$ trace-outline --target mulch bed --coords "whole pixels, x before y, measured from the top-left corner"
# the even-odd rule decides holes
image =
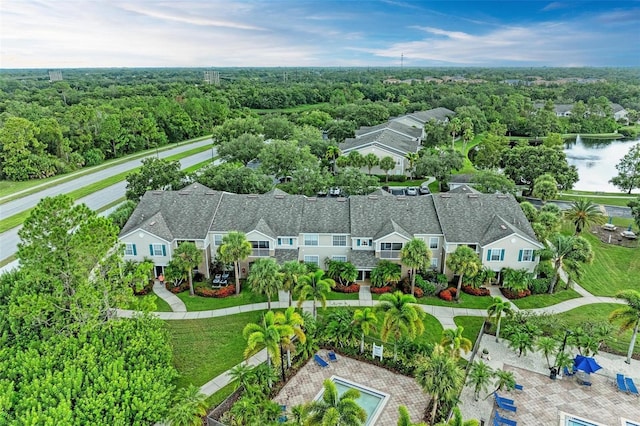
[[[635,248],[640,247],[640,238],[635,240],[626,238],[621,235],[622,230],[623,231],[627,229],[623,227],[619,227],[614,231],[610,231],[603,229],[600,225],[591,227],[591,233],[597,236],[603,243],[615,245],[625,247],[631,248]]]

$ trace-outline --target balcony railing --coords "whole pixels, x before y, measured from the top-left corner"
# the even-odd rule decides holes
[[[380,253],[380,258],[385,259],[399,259],[401,256],[401,251],[399,250],[381,250]]]
[[[252,253],[251,256],[254,257],[269,257],[270,255],[270,250],[268,249],[252,249]]]

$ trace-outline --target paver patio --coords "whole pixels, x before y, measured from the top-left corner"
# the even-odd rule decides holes
[[[323,381],[334,375],[388,394],[391,396],[375,424],[380,426],[396,425],[398,420],[398,406],[403,405],[407,406],[412,420],[416,422],[422,418],[429,398],[412,378],[393,373],[385,369],[342,356],[338,354],[338,361],[329,363],[329,367],[321,368],[311,359],[284,387],[274,399],[279,404],[286,405],[289,409],[296,405],[305,403],[313,400],[323,388]],[[326,351],[322,350],[318,353],[326,360],[328,360]]]

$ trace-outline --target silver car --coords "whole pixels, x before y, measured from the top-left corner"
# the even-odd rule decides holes
[[[407,189],[406,187],[405,194],[408,196],[416,196],[418,195],[418,191],[417,188],[413,187],[408,187]]]

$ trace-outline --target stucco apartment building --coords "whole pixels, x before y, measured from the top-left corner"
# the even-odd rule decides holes
[[[460,245],[468,245],[474,249],[485,266],[497,271],[507,267],[533,271],[538,262],[535,251],[542,247],[515,199],[509,195],[456,192],[415,197],[395,196],[381,190],[365,196],[337,197],[310,197],[288,194],[277,189],[264,194],[236,194],[211,190],[196,182],[180,191],[147,191],[120,234],[125,259],[139,261],[148,258],[154,262],[156,275],[161,273],[172,257],[173,252],[181,242],[191,241],[205,253],[199,271],[209,277],[209,269],[225,234],[231,231],[243,231],[253,247],[252,255],[241,265],[241,275],[246,277],[251,263],[260,257],[273,257],[280,263],[291,260],[314,263],[324,269],[326,259],[352,262],[360,272],[359,280],[365,279],[380,260],[385,259],[400,263],[400,249],[412,238],[422,238],[433,253],[431,267],[438,271],[450,274],[446,269],[446,258]]]

